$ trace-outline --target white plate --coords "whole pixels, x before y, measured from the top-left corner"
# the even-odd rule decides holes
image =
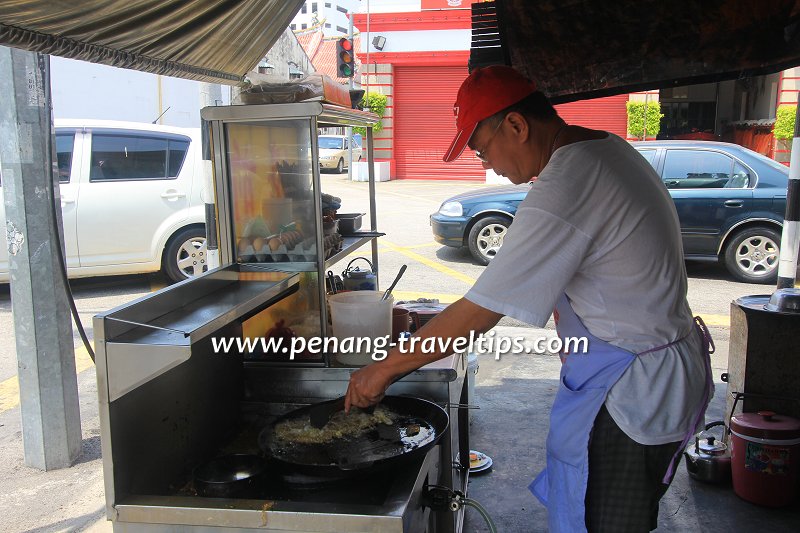
[[[470,473],[477,473],[485,471],[491,468],[493,464],[492,458],[488,458],[488,462],[487,462],[482,466],[474,468],[470,468]]]
[[[475,450],[470,450],[470,454],[474,454],[477,455],[478,461],[476,462],[470,461],[470,472],[478,472],[483,471],[491,467],[493,463],[492,458],[483,453]]]

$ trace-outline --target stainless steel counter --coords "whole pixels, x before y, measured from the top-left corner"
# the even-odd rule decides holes
[[[467,411],[457,405],[467,403],[466,355],[454,355],[420,369],[390,387],[389,394],[412,395],[439,403],[450,413],[450,428],[435,447],[416,463],[382,473],[377,480],[353,480],[340,486],[300,493],[280,485],[272,485],[257,499],[202,498],[185,490],[193,468],[224,453],[259,452],[255,436],[265,416],[275,416],[299,406],[341,396],[354,368],[291,367],[246,360],[239,354],[217,354],[212,350],[211,336],[241,334],[237,319],[292,289],[292,276],[277,284],[255,280],[241,284],[229,270],[207,284],[181,284],[95,318],[97,366],[107,510],[115,531],[167,532],[180,531],[239,532],[251,531],[314,532],[452,532],[461,530],[464,512],[433,511],[421,502],[428,485],[439,485],[466,492],[468,465]],[[140,322],[180,331],[170,332],[136,324]],[[236,291],[236,298],[226,299],[225,292]]]

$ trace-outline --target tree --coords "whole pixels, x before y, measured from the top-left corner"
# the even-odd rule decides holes
[[[660,102],[652,100],[647,102],[647,109],[646,114],[647,118],[646,127],[646,133],[644,127],[645,105],[645,101],[628,101],[626,104],[628,119],[628,134],[637,138],[644,138],[645,134],[649,137],[654,137],[660,132],[660,120],[665,115],[661,113]]]
[[[773,131],[776,139],[783,140],[792,139],[794,135],[797,105],[782,105],[777,108],[776,119]]]
[[[379,93],[369,93],[365,98],[363,102],[363,108],[376,114],[382,119],[385,113],[388,100],[387,96]],[[354,127],[353,131],[364,136],[366,135],[366,129],[362,127]],[[378,132],[382,130],[382,121],[379,121],[373,128],[373,132]]]

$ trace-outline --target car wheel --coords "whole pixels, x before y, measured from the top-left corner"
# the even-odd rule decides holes
[[[172,280],[176,282],[197,276],[208,270],[207,243],[205,229],[201,227],[190,227],[180,231],[172,237],[165,248],[163,271]]]
[[[336,172],[340,174],[342,173],[344,168],[343,160],[341,157],[337,163]]]
[[[763,227],[751,227],[738,232],[732,237],[725,250],[725,265],[734,278],[740,281],[750,283],[774,283],[777,277],[780,254],[780,234],[771,228]]]
[[[470,230],[468,238],[468,246],[471,253],[478,263],[482,265],[487,265],[494,257],[502,245],[511,221],[506,218],[498,216],[490,216],[478,220]]]

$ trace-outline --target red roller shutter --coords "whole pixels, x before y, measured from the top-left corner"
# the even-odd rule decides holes
[[[439,180],[454,179],[485,181],[485,171],[469,149],[454,162],[446,163],[441,160],[455,134],[455,118],[453,114],[453,107],[458,89],[468,74],[467,67],[450,67],[446,66],[424,67],[396,66],[394,72],[394,89],[393,93],[394,107],[394,151],[397,179],[435,179]]]
[[[627,120],[626,103],[628,99],[628,94],[573,102],[556,106],[559,115],[568,123],[594,129],[606,130],[623,138],[627,137]]]

